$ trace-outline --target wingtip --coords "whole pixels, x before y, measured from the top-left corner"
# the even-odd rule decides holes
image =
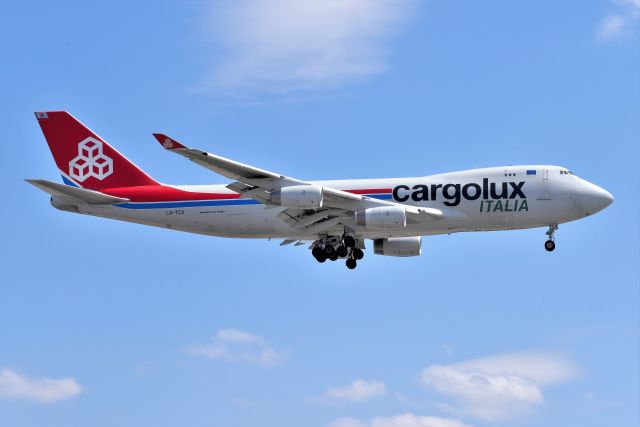
[[[164,148],[168,150],[170,150],[178,148],[187,148],[175,140],[166,135],[162,133],[153,133],[153,135],[156,139],[162,146]]]

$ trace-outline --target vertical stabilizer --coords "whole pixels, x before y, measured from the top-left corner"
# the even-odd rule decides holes
[[[58,167],[66,184],[73,185],[93,190],[99,190],[104,188],[125,187],[148,185],[159,185],[156,181],[139,168],[70,114],[64,111],[54,111],[52,112],[39,112],[35,113],[37,119]]]

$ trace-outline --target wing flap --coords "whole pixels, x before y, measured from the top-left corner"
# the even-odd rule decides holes
[[[317,222],[310,226],[307,230],[308,234],[316,234],[328,231],[330,229],[335,226],[339,224],[344,219],[341,217],[334,217],[318,222]]]
[[[268,204],[269,200],[269,194],[263,187],[249,185],[242,182],[237,181],[230,184],[226,185],[226,189],[227,188],[242,195],[243,197],[248,198],[252,198],[264,204]]]

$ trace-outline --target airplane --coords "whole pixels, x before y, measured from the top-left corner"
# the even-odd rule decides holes
[[[51,111],[34,113],[62,176],[63,183],[39,179],[25,180],[51,195],[51,205],[60,210],[213,236],[240,238],[283,238],[282,244],[308,245],[314,258],[320,263],[343,259],[350,270],[364,257],[365,240],[372,240],[374,255],[405,257],[421,255],[422,236],[463,232],[509,230],[547,227],[545,249],[550,252],[555,249],[555,233],[560,224],[590,216],[609,206],[615,200],[609,192],[579,177],[567,168],[547,165],[532,165],[493,167],[410,178],[305,181],[241,163],[185,145],[162,133],[152,134],[162,147],[231,180],[227,185],[176,185],[162,184],[151,177],[66,111]]]

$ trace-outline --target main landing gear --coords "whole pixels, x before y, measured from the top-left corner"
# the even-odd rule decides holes
[[[336,238],[327,238],[316,241],[311,253],[318,262],[323,263],[327,260],[334,261],[338,260],[339,258],[346,259],[346,266],[350,269],[355,269],[357,265],[357,260],[361,260],[364,256],[363,250],[357,247],[356,248],[357,242],[353,236],[347,235],[342,239]]]
[[[556,246],[555,241],[554,234],[557,229],[558,231],[558,226],[556,225],[550,225],[548,230],[546,233],[547,237],[548,235],[548,239],[545,243],[545,249],[550,252],[554,250]]]

